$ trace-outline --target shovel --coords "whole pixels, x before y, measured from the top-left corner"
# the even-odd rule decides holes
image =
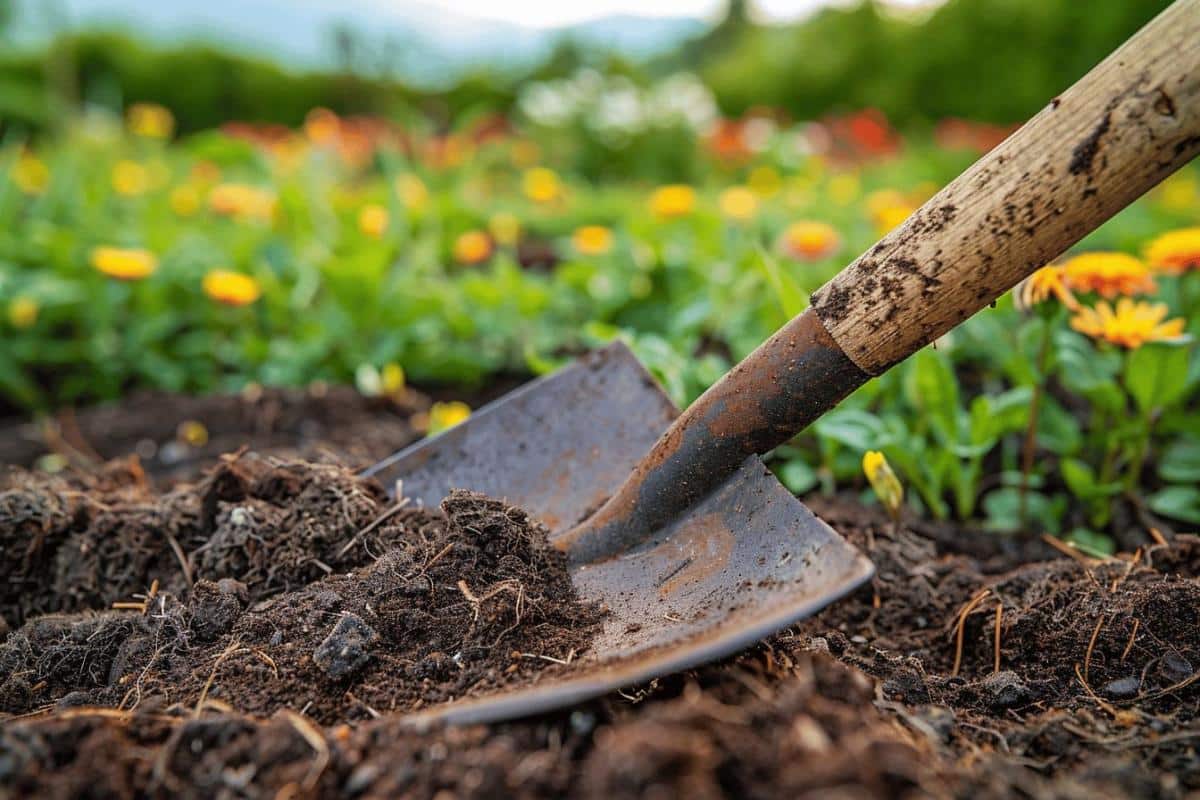
[[[548,526],[553,544],[565,552],[579,596],[609,608],[604,629],[566,677],[544,680],[530,688],[447,704],[409,717],[414,724],[487,722],[545,712],[727,656],[817,611],[863,584],[874,573],[870,562],[803,506],[773,476],[758,457],[794,436],[857,387],[941,336],[1105,221],[1200,152],[1200,0],[1179,0],[814,294],[809,308],[780,329],[681,414],[624,345],[609,345],[486,406],[455,428],[399,452],[367,471],[416,501],[435,507],[454,487],[477,490],[521,506]]]

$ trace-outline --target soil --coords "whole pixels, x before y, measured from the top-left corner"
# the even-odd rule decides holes
[[[238,440],[262,449],[221,459],[202,473],[149,478],[132,459],[55,477],[10,470],[0,497],[3,615],[14,629],[0,648],[0,700],[10,716],[0,726],[0,784],[15,796],[438,797],[1011,797],[1183,797],[1200,791],[1200,538],[1182,535],[1157,544],[1135,529],[1121,540],[1144,542],[1134,553],[1103,561],[1064,556],[1040,543],[909,521],[899,526],[847,499],[809,497],[810,507],[873,557],[878,576],[855,595],[732,659],[536,719],[415,733],[393,712],[569,672],[572,666],[520,655],[542,653],[563,661],[584,649],[601,612],[577,602],[538,525],[518,510],[479,495],[455,494],[440,511],[399,508],[324,450],[321,463],[299,460],[295,441],[262,446],[248,430]],[[397,410],[372,408],[347,426],[405,423]]]

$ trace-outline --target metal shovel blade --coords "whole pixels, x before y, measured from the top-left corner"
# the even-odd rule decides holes
[[[446,704],[411,716],[413,724],[487,722],[545,712],[727,656],[815,612],[860,586],[873,574],[872,564],[789,493],[757,457],[751,457],[720,487],[646,541],[607,560],[572,567],[572,579],[582,599],[603,603],[610,611],[589,652],[579,657],[571,677],[546,680],[529,688]],[[434,507],[455,487],[476,490],[520,506],[547,525],[553,541],[591,513],[616,490],[679,412],[624,344],[617,343],[589,355],[482,408],[461,425],[399,453],[367,471],[390,485],[400,479],[404,496]]]

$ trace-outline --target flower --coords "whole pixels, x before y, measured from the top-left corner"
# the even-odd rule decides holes
[[[1118,295],[1131,295],[1155,292],[1156,286],[1150,270],[1142,261],[1128,254],[1113,252],[1092,252],[1082,254],[1067,261],[1064,266],[1066,283],[1071,288],[1080,292],[1096,292],[1106,298],[1112,298]]]
[[[223,183],[214,187],[209,194],[209,206],[215,213],[236,218],[250,218],[268,222],[275,214],[276,200],[274,193],[269,190],[245,184],[233,183]]]
[[[189,419],[182,422],[177,426],[176,433],[177,440],[193,448],[201,448],[209,442],[209,431],[203,423],[197,420]]]
[[[521,225],[520,220],[513,214],[506,212],[498,212],[491,217],[488,222],[488,229],[493,239],[498,243],[505,246],[511,246],[516,244],[520,237]]]
[[[1178,212],[1187,212],[1193,210],[1200,198],[1200,186],[1193,171],[1180,170],[1167,178],[1159,185],[1154,193],[1161,205],[1168,210]]]
[[[777,170],[769,166],[760,166],[753,169],[748,176],[747,182],[750,189],[762,197],[770,197],[776,194],[781,190],[783,183],[782,179]]]
[[[722,214],[731,219],[739,221],[746,221],[754,217],[758,210],[759,204],[757,195],[750,188],[742,186],[734,186],[723,190],[718,199],[718,204]]]
[[[202,288],[205,294],[213,300],[226,305],[238,307],[254,303],[261,295],[261,288],[257,280],[250,276],[223,269],[216,269],[207,273],[202,280]]]
[[[894,519],[898,516],[903,500],[903,487],[881,451],[868,451],[863,455],[862,468],[864,473],[879,499]]]
[[[456,261],[466,264],[476,264],[484,262],[492,255],[492,242],[487,233],[479,230],[471,230],[458,236],[453,245],[453,255]]]
[[[147,138],[162,139],[169,139],[174,131],[175,125],[175,120],[170,110],[158,104],[150,103],[135,103],[127,109],[127,122],[129,129],[133,134]]]
[[[117,162],[112,169],[111,182],[113,189],[120,195],[129,197],[140,195],[146,191],[150,183],[147,169],[141,163],[124,159]]]
[[[1081,307],[1070,322],[1072,328],[1093,338],[1107,341],[1129,349],[1135,349],[1148,342],[1177,340],[1183,336],[1185,320],[1180,318],[1164,322],[1169,310],[1165,304],[1134,300],[1124,297],[1118,300],[1114,310],[1107,301],[1100,301],[1095,308]]]
[[[335,144],[341,133],[341,120],[336,114],[328,109],[319,107],[311,109],[305,117],[304,126],[305,135],[314,145],[325,146]]]
[[[1066,284],[1064,267],[1060,265],[1049,265],[1038,270],[1021,282],[1014,292],[1014,299],[1018,308],[1028,310],[1033,306],[1043,302],[1052,295],[1065,307],[1073,311],[1079,308],[1078,302]]]
[[[650,200],[650,206],[653,213],[657,216],[664,219],[670,219],[682,217],[691,213],[695,205],[695,190],[690,186],[682,184],[672,184],[657,188],[652,194]]]
[[[836,205],[847,206],[858,198],[861,188],[860,178],[855,173],[842,173],[833,176],[829,181],[827,187],[827,195]]]
[[[378,239],[382,237],[388,227],[389,219],[387,210],[379,204],[368,204],[362,208],[358,216],[358,226],[360,231],[367,236]]]
[[[49,184],[50,174],[48,167],[42,160],[30,154],[23,154],[17,160],[12,171],[12,179],[23,194],[30,195],[39,195],[45,192]]]
[[[395,183],[397,195],[405,207],[411,210],[422,210],[428,202],[429,192],[423,181],[416,175],[407,173],[397,176]]]
[[[406,381],[405,373],[401,365],[395,362],[387,362],[381,371],[380,376],[380,386],[383,393],[389,395],[396,395],[400,393],[404,390]]]
[[[840,248],[841,240],[835,229],[826,223],[813,221],[798,221],[788,225],[781,238],[781,248],[786,255],[796,259],[814,261],[831,256]]]
[[[1192,227],[1167,232],[1154,239],[1146,248],[1146,259],[1153,268],[1168,274],[1180,274],[1191,269],[1200,269],[1200,227]]]
[[[611,250],[614,238],[611,229],[600,225],[587,225],[577,228],[572,235],[572,242],[574,249],[582,255],[595,256],[606,254]]]
[[[36,300],[26,296],[21,296],[13,299],[8,306],[8,318],[11,325],[18,329],[27,329],[36,324],[40,311],[40,307]]]
[[[538,203],[548,203],[560,198],[562,191],[561,182],[557,173],[547,167],[535,167],[524,172],[522,179],[522,188],[527,198]]]
[[[198,190],[190,184],[184,184],[174,188],[169,195],[169,203],[172,209],[178,216],[189,217],[193,215],[200,209],[200,196]]]
[[[427,416],[426,433],[431,436],[440,433],[465,421],[471,416],[471,410],[468,405],[460,401],[452,401],[448,402],[434,402]]]
[[[866,207],[879,235],[885,234],[892,230],[906,220],[916,209],[915,205],[902,193],[894,189],[882,189],[869,194],[866,199]]]
[[[120,248],[109,246],[98,246],[91,251],[91,264],[98,271],[110,277],[126,281],[140,280],[150,276],[156,271],[158,264],[156,256],[145,249],[131,248]]]

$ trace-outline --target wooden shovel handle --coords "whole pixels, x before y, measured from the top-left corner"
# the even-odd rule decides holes
[[[835,341],[861,370],[874,376],[933,341],[1062,252],[1192,158],[1200,148],[1200,0],[1178,0],[1026,124],[921,207],[910,218],[812,295],[812,306]]]
[[[700,397],[667,430],[618,491],[591,516],[555,542],[577,563],[607,558],[636,546],[722,483],[752,455],[765,453],[795,435],[854,389],[948,331],[1074,243],[1200,152],[1200,0],[1178,0],[1070,89],[924,205],[907,220],[813,295],[812,307],[786,324]]]

